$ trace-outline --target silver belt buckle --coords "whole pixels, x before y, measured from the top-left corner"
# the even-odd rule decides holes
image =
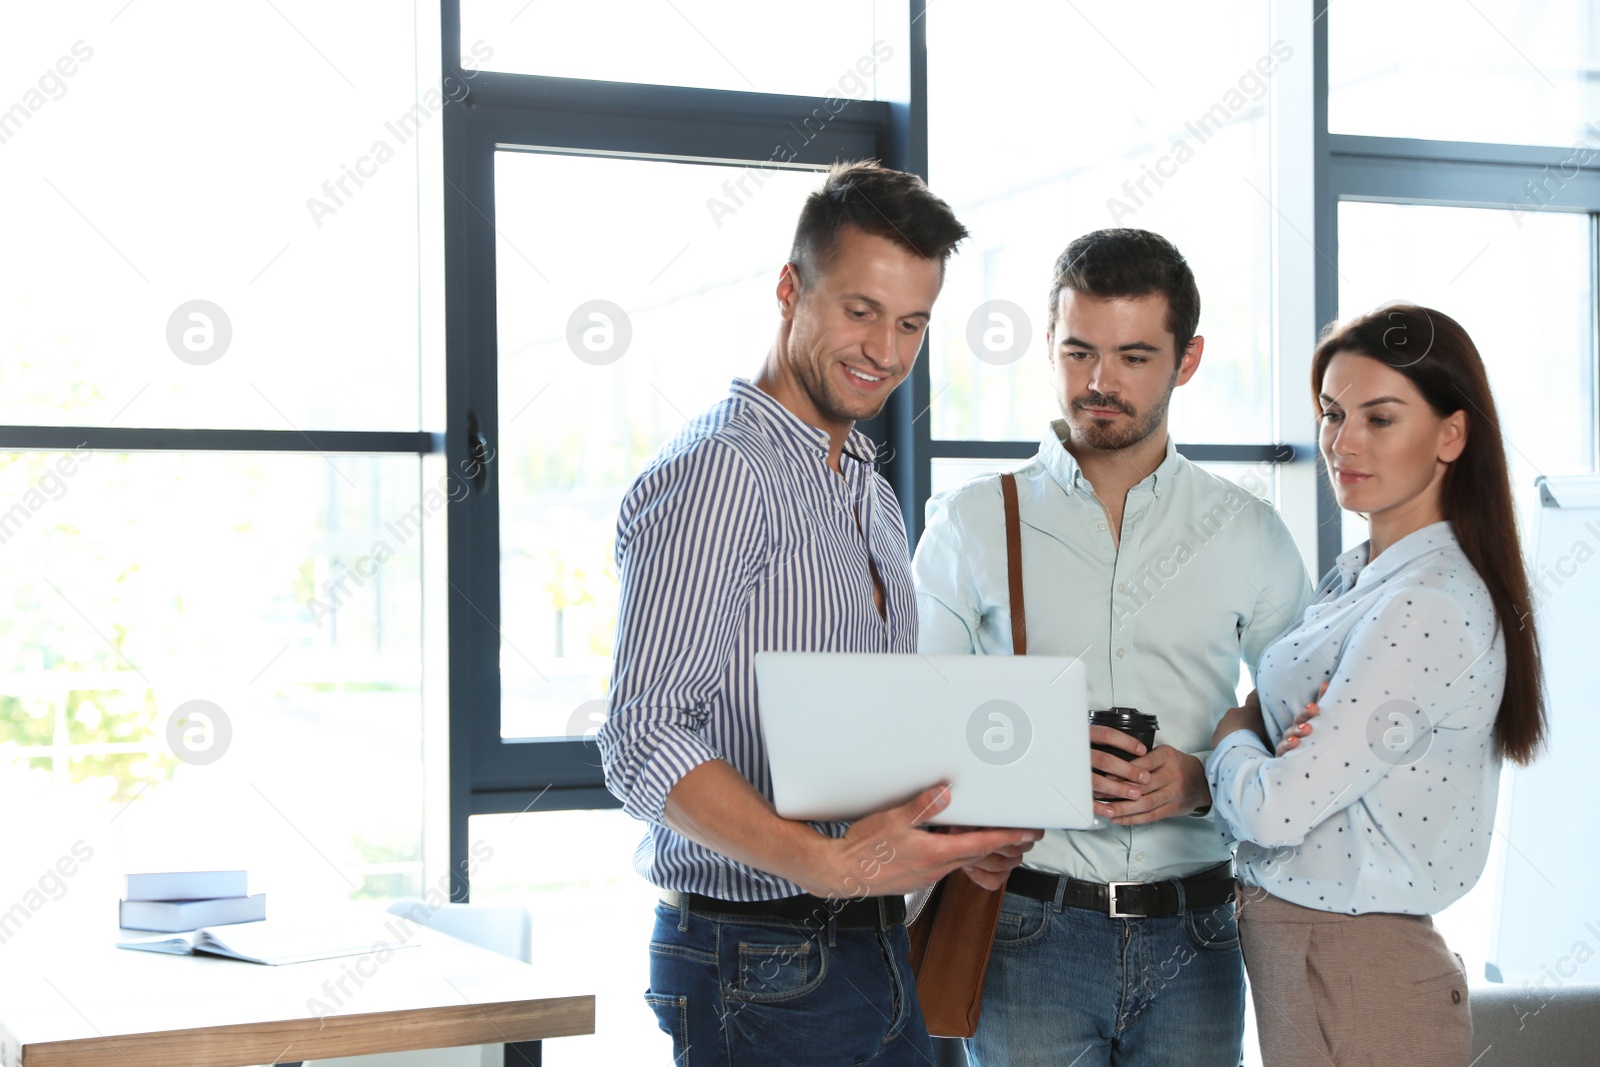
[[[1108,918],[1131,918],[1140,916],[1130,913],[1120,911],[1118,905],[1118,887],[1142,885],[1143,883],[1132,881],[1114,881],[1107,883],[1108,893]]]

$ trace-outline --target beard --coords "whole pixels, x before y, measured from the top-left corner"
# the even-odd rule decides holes
[[[840,422],[858,422],[872,419],[882,412],[894,390],[886,390],[875,405],[870,397],[851,397],[838,389],[825,372],[815,364],[802,359],[794,363],[794,376],[818,413],[826,418]]]
[[[1074,440],[1097,451],[1121,451],[1148,439],[1162,425],[1168,410],[1172,393],[1171,388],[1143,414],[1125,401],[1092,391],[1074,399],[1063,407],[1063,414],[1071,429]],[[1083,411],[1085,407],[1114,408],[1129,417],[1128,421],[1106,422]]]

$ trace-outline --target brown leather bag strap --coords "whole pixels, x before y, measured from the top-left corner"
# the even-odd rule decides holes
[[[1014,655],[1025,655],[1027,651],[1027,638],[1021,550],[1021,528],[1016,480],[1013,474],[1005,473],[1000,476],[1004,503],[1009,597]]]

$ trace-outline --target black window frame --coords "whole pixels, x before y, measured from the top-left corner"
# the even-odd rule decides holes
[[[788,123],[820,111],[830,118],[799,150],[789,165],[822,168],[838,159],[877,158],[902,169],[920,170],[911,148],[912,115],[886,101],[857,100],[835,115],[823,98],[477,71],[461,69],[460,0],[441,0],[441,72],[471,86],[459,105],[444,109],[446,373],[448,459],[470,465],[474,447],[490,457],[482,490],[449,504],[450,856],[454,898],[468,900],[468,821],[474,815],[619,807],[605,788],[594,743],[573,738],[501,738],[499,669],[500,565],[498,490],[493,459],[498,433],[494,188],[495,154],[500,151],[529,151],[748,165],[769,163],[774,145],[794,139]],[[894,410],[862,428],[878,441],[892,437],[897,414]],[[921,0],[911,0],[911,18],[920,16]]]
[[[746,164],[767,162],[787,122],[824,106],[823,98],[477,71],[467,78],[460,59],[460,0],[441,0],[441,72],[471,83],[467,97],[444,111],[447,452],[451,464],[471,464],[475,446],[492,457],[497,439],[494,160],[496,151],[521,150]],[[451,502],[449,512],[450,859],[456,900],[468,900],[467,851],[470,816],[621,806],[605,789],[594,743],[568,738],[502,739],[500,733],[499,647],[500,565],[498,496],[491,459],[485,490]],[[852,102],[793,162],[822,168],[837,158],[875,158],[938,183],[928,171],[926,0],[905,0],[907,23],[894,31],[909,56],[908,100]],[[896,491],[913,546],[920,535],[935,458],[1027,459],[1038,449],[1036,441],[934,439],[925,415],[932,398],[926,346],[907,382],[892,396],[883,415],[860,428],[887,447],[883,472]],[[1340,546],[1340,517],[1312,448],[1283,440],[1304,435],[1279,430],[1277,443],[1178,444],[1179,451],[1196,462],[1269,463],[1301,483],[1316,478],[1316,553],[1321,569],[1329,567]],[[1326,0],[1314,0],[1303,9],[1314,21],[1316,245],[1335,250],[1326,113],[1327,71]],[[1327,322],[1336,309],[1336,272],[1319,260],[1315,279],[1317,322]],[[1281,384],[1272,401],[1281,414],[1287,396]],[[1281,371],[1286,355],[1273,352],[1275,370]]]
[[[1579,165],[1575,176],[1564,173],[1573,159],[1573,148],[1331,133],[1328,118],[1330,76],[1328,12],[1330,0],[1315,0],[1314,55],[1315,249],[1314,303],[1317,323],[1331,323],[1339,317],[1339,204],[1354,202],[1510,210],[1529,181],[1551,195],[1537,210],[1589,216],[1590,376],[1591,462],[1600,470],[1600,164]],[[1341,549],[1343,515],[1329,489],[1323,466],[1318,458],[1318,519],[1320,571],[1329,570]],[[1550,189],[1552,171],[1560,180]]]

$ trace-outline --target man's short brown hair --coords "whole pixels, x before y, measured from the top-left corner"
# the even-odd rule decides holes
[[[888,239],[919,257],[940,262],[941,273],[956,244],[970,235],[944,200],[934,195],[917,175],[886,168],[875,161],[833,164],[823,185],[808,197],[800,214],[789,259],[798,269],[802,286],[828,269],[837,253],[840,233],[848,225],[870,234]]]
[[[1091,232],[1073,241],[1056,261],[1048,312],[1048,335],[1054,340],[1059,315],[1060,295],[1064,289],[1101,299],[1132,298],[1161,294],[1167,298],[1166,328],[1174,337],[1179,361],[1198,330],[1200,299],[1194,276],[1183,256],[1171,242],[1152,231],[1130,228],[1111,228]]]

